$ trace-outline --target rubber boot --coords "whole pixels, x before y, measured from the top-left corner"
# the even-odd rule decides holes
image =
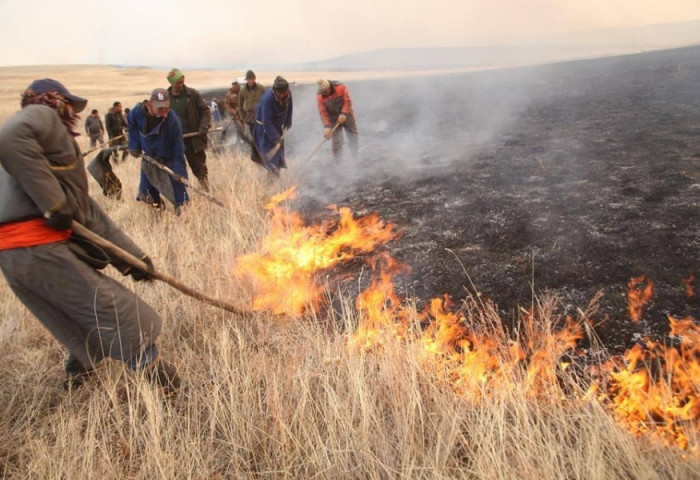
[[[181,381],[174,366],[158,357],[152,362],[144,367],[144,373],[151,383],[161,388],[163,392],[168,396],[175,395],[179,389],[181,384]]]
[[[66,378],[63,383],[63,386],[66,391],[74,390],[82,386],[90,377],[94,371],[92,368],[85,367],[74,355],[70,353],[66,361],[65,366]]]

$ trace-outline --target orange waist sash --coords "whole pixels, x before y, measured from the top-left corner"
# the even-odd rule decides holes
[[[23,248],[57,242],[68,239],[72,233],[70,229],[62,231],[55,230],[47,226],[43,218],[38,218],[24,221],[6,223],[0,225],[0,250],[5,250],[17,248]]]

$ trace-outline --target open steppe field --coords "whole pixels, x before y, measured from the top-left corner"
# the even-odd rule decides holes
[[[181,217],[134,202],[140,164],[133,158],[113,166],[126,192],[123,200],[110,199],[90,180],[91,195],[153,259],[157,269],[208,295],[256,310],[249,315],[232,314],[195,300],[162,283],[135,283],[109,266],[104,272],[128,285],[163,316],[164,326],[159,345],[163,355],[178,367],[185,384],[176,398],[165,398],[139,374],[130,373],[118,362],[104,361],[88,384],[68,394],[61,386],[65,353],[0,280],[0,472],[7,478],[431,478],[535,479],[700,478],[697,297],[698,241],[700,99],[700,47],[635,55],[483,72],[281,73],[293,82],[294,122],[286,141],[288,169],[277,179],[250,161],[245,146],[226,145],[218,137],[208,154],[211,188],[223,208],[196,195]],[[104,114],[115,99],[130,107],[164,82],[166,70],[101,67],[26,67],[0,70],[0,125],[19,108],[19,94],[35,77],[55,77]],[[322,77],[344,81],[350,89],[361,136],[360,159],[332,160],[328,143],[309,159],[322,137],[313,81]],[[245,72],[187,71],[187,83],[212,98]],[[296,198],[270,206],[270,198],[296,186]],[[258,72],[260,83],[271,84],[276,72]]]

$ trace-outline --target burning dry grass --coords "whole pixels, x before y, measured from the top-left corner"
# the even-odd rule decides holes
[[[608,405],[587,398],[578,377],[565,375],[562,360],[573,348],[581,320],[566,322],[555,317],[553,301],[541,303],[520,318],[516,333],[505,331],[495,309],[473,297],[456,310],[440,299],[432,301],[430,312],[418,312],[384,283],[374,301],[366,292],[357,299],[334,293],[334,308],[323,318],[311,310],[284,323],[264,312],[248,320],[199,304],[162,284],[134,285],[135,290],[162,313],[166,325],[160,347],[180,368],[188,386],[176,400],[164,401],[143,379],[127,374],[119,363],[106,362],[86,388],[69,395],[60,389],[62,350],[16,301],[3,282],[2,359],[0,467],[6,476],[114,478],[311,478],[613,478],[628,477],[690,478],[699,472],[696,456],[666,446],[652,436],[634,437],[609,414]],[[264,203],[279,189],[241,155],[212,157],[213,191],[230,207],[230,211],[198,200],[181,218],[153,212],[129,200],[120,203],[96,195],[114,218],[154,257],[158,268],[209,294],[241,303],[250,300],[234,278],[234,259],[258,249],[259,241],[275,228]],[[116,168],[128,192],[134,192],[138,167],[133,160]],[[384,269],[374,286],[396,271],[385,258],[374,263]]]
[[[286,277],[279,285],[294,284],[315,297],[287,304],[292,294],[277,292],[284,317],[270,315],[270,305],[251,318],[242,318],[196,302],[161,284],[132,284],[134,289],[163,315],[165,326],[160,344],[164,355],[178,365],[187,385],[176,399],[165,401],[143,378],[129,374],[117,362],[105,362],[85,388],[67,395],[61,388],[63,351],[12,295],[4,282],[0,283],[0,403],[0,469],[6,477],[95,478],[628,478],[690,478],[698,476],[697,355],[696,328],[692,322],[677,322],[675,347],[647,344],[635,356],[596,364],[578,344],[591,320],[585,313],[575,319],[558,317],[555,299],[543,299],[516,319],[501,319],[493,306],[472,296],[456,306],[438,297],[422,312],[394,291],[391,277],[406,270],[386,255],[371,258],[367,253],[394,237],[392,225],[376,217],[357,218],[348,211],[330,212],[327,225],[307,226],[292,211],[264,209],[270,197],[291,185],[270,182],[264,173],[241,155],[211,155],[212,192],[229,206],[227,210],[199,199],[179,218],[133,202],[139,168],[133,158],[115,168],[127,192],[124,203],[103,198],[91,180],[94,195],[111,215],[153,258],[158,269],[197,289],[238,304],[251,304],[260,290],[260,278],[247,275],[284,248],[268,235],[286,235],[298,254],[313,241],[336,240],[352,230],[377,240],[364,250],[346,240],[334,249],[319,246],[305,257],[317,261],[322,251],[338,262],[360,253],[376,271],[368,285],[355,299],[341,289],[326,289],[322,276]],[[242,276],[236,277],[237,259],[253,258]],[[334,305],[319,314],[318,304]],[[636,398],[640,406],[623,410]]]

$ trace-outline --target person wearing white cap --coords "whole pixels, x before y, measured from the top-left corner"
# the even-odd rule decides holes
[[[161,162],[182,178],[188,179],[182,126],[176,114],[170,111],[170,99],[168,91],[162,88],[157,88],[152,91],[149,100],[136,105],[130,112],[128,124],[129,132],[129,150],[133,156],[140,157],[142,153]],[[144,202],[158,208],[163,206],[161,196],[164,196],[174,204],[175,212],[178,216],[189,199],[185,185],[169,177],[146,161],[142,159],[140,183],[136,200]],[[166,180],[158,181],[164,175]]]
[[[343,128],[347,137],[352,158],[357,158],[359,149],[359,135],[352,106],[352,102],[347,87],[340,82],[324,79],[317,80],[318,87],[317,102],[320,115],[324,128],[324,136],[331,138],[332,146],[332,154],[335,159],[339,158],[342,153],[343,143]]]

